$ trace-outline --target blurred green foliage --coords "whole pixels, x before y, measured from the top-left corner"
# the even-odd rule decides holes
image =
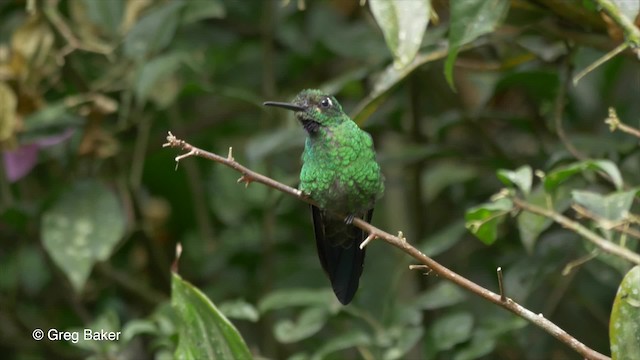
[[[637,296],[626,302],[616,290],[632,264],[601,251],[543,216],[515,210],[506,198],[487,200],[505,186],[528,202],[574,216],[576,203],[601,220],[577,219],[598,235],[636,252],[639,240],[618,230],[638,230],[638,185],[640,181],[640,150],[637,137],[609,130],[603,121],[612,106],[622,121],[637,129],[640,110],[640,66],[633,52],[622,52],[573,85],[570,78],[623,41],[621,30],[590,1],[436,1],[420,0],[322,1],[16,0],[0,2],[0,142],[3,158],[0,175],[0,351],[4,358],[113,359],[216,357],[217,351],[274,359],[577,359],[581,357],[540,329],[434,276],[407,270],[412,260],[378,240],[370,244],[359,291],[352,305],[342,307],[333,296],[317,259],[307,205],[259,185],[239,186],[234,171],[198,158],[185,159],[175,171],[175,151],[160,148],[168,131],[194,145],[224,154],[233,146],[235,159],[283,183],[296,186],[304,133],[291,115],[261,107],[262,100],[288,100],[302,88],[319,88],[336,95],[349,114],[374,137],[388,191],[378,205],[373,224],[392,233],[401,229],[410,243],[453,270],[490,289],[497,289],[495,267],[502,266],[507,295],[536,313],[540,312],[593,349],[609,355],[609,316],[616,297],[614,312],[637,311]],[[123,332],[118,342],[32,340],[35,328],[68,331],[87,328]],[[182,245],[178,276],[170,274],[177,242]],[[624,334],[614,331],[616,351],[624,348]],[[620,292],[638,291],[628,279]]]

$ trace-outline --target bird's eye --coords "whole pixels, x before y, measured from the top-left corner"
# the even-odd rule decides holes
[[[324,108],[329,108],[332,104],[331,100],[329,98],[325,98],[321,100],[320,105]]]

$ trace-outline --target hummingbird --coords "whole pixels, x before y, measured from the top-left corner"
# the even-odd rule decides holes
[[[317,249],[320,262],[331,283],[333,291],[340,302],[345,305],[351,302],[359,286],[359,279],[362,273],[365,254],[365,249],[361,249],[360,245],[366,238],[366,234],[360,229],[352,225],[353,218],[358,217],[370,223],[375,202],[384,194],[384,178],[377,162],[372,137],[360,128],[343,110],[336,98],[319,90],[309,89],[300,92],[291,103],[267,101],[263,105],[279,107],[293,111],[306,133],[305,147],[302,156],[303,165],[300,174],[300,190],[318,205],[310,205]],[[341,214],[347,218],[340,218],[337,214]]]

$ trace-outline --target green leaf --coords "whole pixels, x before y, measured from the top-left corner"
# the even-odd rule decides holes
[[[426,291],[415,299],[412,306],[426,310],[432,310],[449,306],[462,302],[466,298],[466,294],[457,286],[449,282],[441,281],[430,289]]]
[[[635,266],[624,277],[618,289],[612,308],[609,328],[610,334],[610,347],[612,356],[612,360],[628,360],[637,359],[637,355],[640,354],[640,266]]]
[[[439,162],[426,168],[423,173],[421,185],[424,195],[426,201],[431,201],[437,197],[444,189],[457,184],[462,184],[468,181],[475,179],[479,176],[478,171],[476,167],[456,162],[449,161],[445,162]]]
[[[231,318],[243,320],[247,320],[252,322],[256,322],[259,318],[259,313],[255,306],[241,299],[230,301],[225,302],[220,305],[220,310],[226,317]]]
[[[464,0],[464,1],[451,1],[449,40],[450,51],[445,64],[445,76],[451,88],[455,90],[455,85],[453,81],[453,66],[460,47],[487,33],[492,32],[499,23],[503,20],[507,13],[509,8],[509,1],[505,0]]]
[[[82,1],[86,9],[89,18],[93,24],[104,29],[108,33],[113,36],[117,34],[121,23],[124,12],[125,5],[124,1],[85,0],[84,0]]]
[[[171,53],[167,55],[157,57],[148,62],[145,62],[141,67],[137,75],[134,91],[137,98],[142,101],[147,101],[154,92],[162,92],[167,91],[157,85],[167,78],[174,75],[185,59],[185,54],[181,53]]]
[[[302,128],[299,126],[292,127],[288,126],[274,130],[252,137],[247,144],[245,153],[248,159],[251,163],[260,163],[264,158],[276,153],[288,150],[292,150],[297,147],[300,148],[304,145],[304,141],[305,137]]]
[[[526,250],[531,253],[540,234],[548,228],[553,222],[552,220],[543,216],[524,211],[519,213],[516,219],[522,243]],[[524,198],[526,202],[540,207],[547,208],[552,204],[553,210],[560,213],[566,210],[570,204],[569,194],[567,192],[569,187],[562,187],[557,191],[554,197],[544,192],[542,186],[537,186],[529,195]]]
[[[471,337],[471,332],[473,325],[473,316],[469,313],[458,312],[456,313],[448,314],[437,319],[432,326],[431,333],[434,343],[437,346],[438,350],[448,350],[452,348],[457,344],[461,343],[467,340]]]
[[[384,352],[383,359],[388,360],[394,360],[404,358],[407,352],[411,350],[415,345],[423,336],[424,330],[422,326],[414,326],[412,327],[403,327],[401,333],[399,334],[397,343],[392,346]]]
[[[637,190],[633,190],[620,192],[614,192],[604,196],[600,194],[588,191],[575,190],[572,193],[573,200],[580,205],[584,207],[590,212],[600,218],[612,221],[618,221],[627,218]]]
[[[306,309],[301,313],[296,322],[294,322],[288,319],[281,320],[274,325],[274,335],[277,340],[282,343],[293,343],[310,337],[319,332],[326,323],[329,315],[328,310],[324,307],[313,307]]]
[[[61,195],[49,210],[44,213],[41,227],[43,244],[45,249],[56,265],[61,268],[70,281],[76,291],[81,291],[90,273],[92,267],[96,262],[105,260],[109,258],[115,246],[125,233],[125,221],[122,209],[116,197],[107,187],[96,181],[82,181],[74,184]]]
[[[373,15],[382,30],[388,47],[394,55],[395,62],[395,66],[399,68],[405,67],[414,60],[422,42],[423,37],[429,21],[430,12],[431,8],[429,0],[398,1],[394,0],[370,0],[369,4]]]
[[[414,70],[423,64],[443,58],[447,55],[447,49],[443,46],[438,46],[437,48],[418,54],[412,62],[406,66],[398,68],[392,64],[388,66],[375,78],[372,90],[367,97],[360,102],[353,114],[352,118],[356,123],[361,124],[372,114],[382,101],[383,96],[392,88],[399,83]]]
[[[525,196],[529,194],[531,190],[533,175],[531,167],[527,165],[525,165],[513,171],[503,169],[497,170],[497,176],[505,185],[510,186],[514,185],[523,192]]]
[[[328,354],[341,350],[352,348],[358,346],[368,346],[372,343],[370,336],[358,330],[354,330],[341,333],[325,343],[319,350],[315,352],[311,358],[311,360],[318,360],[325,359]]]
[[[487,337],[479,337],[474,335],[473,339],[467,345],[456,351],[456,353],[453,359],[456,360],[470,360],[477,359],[490,354],[494,349],[496,345],[496,339]]]
[[[171,41],[178,26],[179,16],[178,11],[187,3],[182,1],[169,1],[155,8],[142,18],[136,24],[126,36],[124,40],[124,54],[131,59],[142,60],[148,56],[158,52],[167,46]]]
[[[600,170],[607,174],[615,186],[618,190],[622,189],[623,183],[622,177],[616,164],[608,160],[586,160],[555,169],[547,174],[544,179],[544,186],[547,192],[551,192],[557,188],[561,184],[569,178],[576,174],[589,170],[590,171],[595,171]]]
[[[38,111],[29,115],[24,121],[24,128],[25,132],[53,132],[67,127],[81,124],[82,119],[69,112],[67,104],[63,101],[57,101],[59,102],[52,103]]]
[[[205,1],[200,0],[196,1],[187,1],[187,3],[182,16],[182,23],[187,24],[206,19],[217,18],[224,18],[226,15],[224,4],[219,0],[207,0]]]
[[[3,82],[0,82],[0,142],[9,139],[14,133],[17,122],[16,122],[17,98],[14,92],[8,85]]]
[[[629,21],[634,22],[640,13],[640,1],[624,0],[611,0],[618,8],[623,15],[627,17]]]
[[[484,204],[468,209],[465,215],[466,228],[483,242],[488,245],[490,245],[496,241],[497,235],[497,228],[504,220],[504,216],[511,210],[513,205],[510,199],[503,198],[493,202]]]
[[[122,334],[120,322],[117,314],[114,309],[109,309],[96,318],[93,322],[84,328],[77,328],[69,330],[79,334],[77,342],[72,341],[71,344],[79,348],[89,350],[96,353],[107,354],[115,354],[118,347],[119,340],[113,341],[97,341],[94,339],[96,331],[99,334],[104,333],[108,336],[108,333],[115,334],[119,332],[118,338],[120,339]],[[91,330],[91,337],[85,338],[85,329]]]
[[[178,275],[174,273],[172,277],[172,305],[180,319],[178,347],[175,352],[175,359],[243,359],[251,359],[252,355],[244,341],[234,326],[199,289],[186,282]]]
[[[328,289],[284,289],[271,292],[260,301],[258,305],[259,312],[263,314],[267,311],[296,306],[314,306],[323,305],[328,307],[335,302],[333,292]]]
[[[451,224],[420,242],[419,250],[427,256],[432,257],[436,256],[447,250],[461,240],[466,232],[464,221],[460,220]]]

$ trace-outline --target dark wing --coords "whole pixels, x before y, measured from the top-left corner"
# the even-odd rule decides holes
[[[358,288],[360,277],[362,273],[365,254],[365,249],[360,249],[360,245],[366,237],[365,233],[360,229],[352,225],[348,225],[341,219],[330,216],[324,211],[312,205],[312,213],[316,244],[319,257],[322,266],[329,278],[334,292],[339,301],[345,305],[351,302]],[[366,214],[365,221],[370,222],[373,212],[372,208]],[[355,214],[360,216],[365,214]]]

